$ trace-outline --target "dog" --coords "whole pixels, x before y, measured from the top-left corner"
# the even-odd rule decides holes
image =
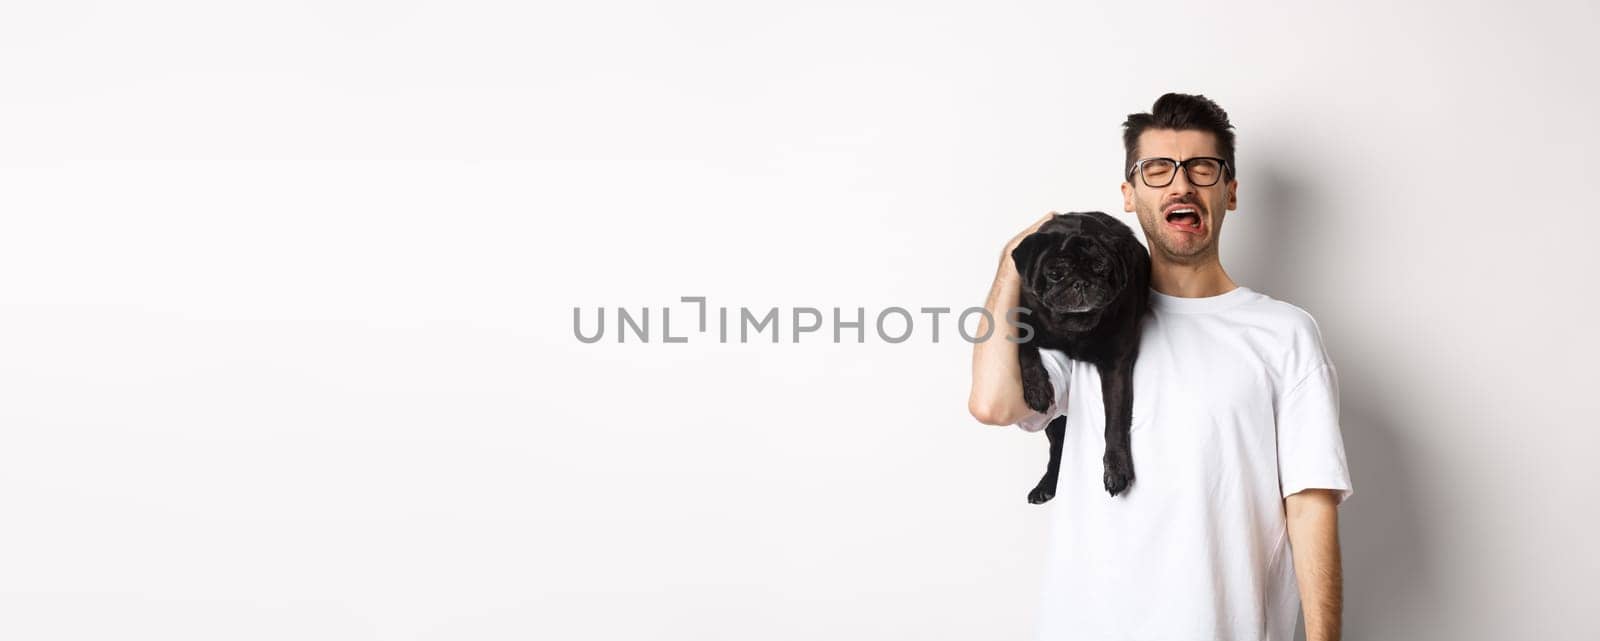
[[[1074,360],[1094,364],[1100,374],[1105,408],[1104,487],[1113,497],[1125,491],[1135,478],[1130,446],[1133,399],[1133,371],[1138,355],[1143,321],[1149,310],[1150,255],[1127,225],[1102,211],[1059,213],[1021,241],[1011,255],[1022,281],[1020,306],[1026,308],[1035,335],[1017,346],[1025,401],[1034,411],[1045,412],[1054,400],[1055,391],[1042,364],[1039,349],[1057,349]],[[1050,458],[1046,474],[1029,494],[1029,503],[1040,504],[1053,498],[1058,478],[1066,416],[1054,419],[1045,429],[1050,443]]]

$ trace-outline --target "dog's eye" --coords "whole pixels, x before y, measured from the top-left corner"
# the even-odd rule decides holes
[[[1058,270],[1048,270],[1044,275],[1047,282],[1052,283],[1059,281],[1064,275]]]

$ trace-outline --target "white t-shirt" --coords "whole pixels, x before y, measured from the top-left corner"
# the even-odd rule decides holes
[[[1058,393],[1054,407],[1017,422],[1024,431],[1040,431],[1062,411],[1068,416],[1057,493],[1045,506],[1050,524],[1036,638],[1040,641],[1292,641],[1300,603],[1286,528],[1283,498],[1306,488],[1341,489],[1340,504],[1353,493],[1339,425],[1337,377],[1314,319],[1301,308],[1243,287],[1213,297],[1182,298],[1151,291],[1151,311],[1143,326],[1140,356],[1135,368],[1131,447],[1136,479],[1125,493],[1112,498],[1103,488],[1104,412],[1099,372],[1092,364],[1067,359],[1060,351],[1044,350],[1042,360]]]

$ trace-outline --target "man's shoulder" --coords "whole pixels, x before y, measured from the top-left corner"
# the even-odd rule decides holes
[[[1287,375],[1308,371],[1318,366],[1331,363],[1319,323],[1311,312],[1299,305],[1258,292],[1259,298],[1250,302],[1248,312],[1254,316],[1252,320],[1256,326],[1270,328],[1275,348],[1282,353],[1282,372]]]
[[[1242,311],[1269,321],[1278,326],[1295,333],[1303,333],[1320,334],[1320,328],[1315,318],[1307,309],[1283,299],[1276,298],[1264,292],[1252,290],[1255,296],[1242,307]]]

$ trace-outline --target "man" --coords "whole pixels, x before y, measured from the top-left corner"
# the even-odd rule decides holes
[[[1095,641],[1292,641],[1298,607],[1303,603],[1308,641],[1339,640],[1343,589],[1336,508],[1352,494],[1339,423],[1337,377],[1315,321],[1304,309],[1237,285],[1221,267],[1217,251],[1226,212],[1237,208],[1233,128],[1222,108],[1203,96],[1168,93],[1157,100],[1150,113],[1132,114],[1124,124],[1123,211],[1136,212],[1152,258],[1151,309],[1142,329],[1140,357],[1135,368],[1131,447],[1136,479],[1122,496],[1108,496],[1101,483],[1104,427],[1100,380],[1095,367],[1046,349],[1043,360],[1056,392],[1055,405],[1042,414],[1023,403],[1016,342],[996,338],[1022,335],[1007,319],[1007,310],[1018,305],[1021,284],[1010,251],[1051,216],[1041,218],[1006,244],[986,307],[1005,331],[975,345],[970,410],[981,423],[1038,431],[1059,414],[1068,416],[1056,496],[1047,506],[1051,523],[1038,630],[1040,641],[1074,640]]]

